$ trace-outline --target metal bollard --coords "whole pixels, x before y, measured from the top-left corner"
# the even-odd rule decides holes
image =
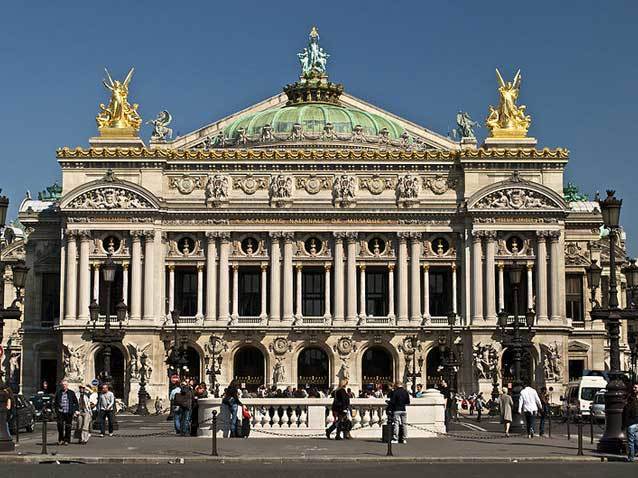
[[[218,456],[217,445],[217,410],[213,410],[212,413],[212,422],[211,426],[212,434],[212,450],[211,455],[214,456]]]
[[[570,440],[571,440],[570,423],[571,416],[568,410],[567,417],[567,439]]]
[[[387,445],[387,449],[386,456],[393,456],[392,443],[393,432],[394,420],[393,414],[390,414],[388,418],[389,418],[388,423],[389,427],[388,428]]]
[[[582,456],[584,455],[583,450],[583,429],[582,416],[580,416],[579,415],[577,424],[578,430],[578,450],[577,454],[578,456]]]
[[[551,407],[549,407],[548,416],[548,437],[551,438],[552,436],[552,411]]]
[[[41,454],[46,455],[48,454],[47,447],[47,431],[48,421],[45,417],[42,423],[42,445]]]
[[[594,442],[594,419],[593,414],[590,414],[590,444],[593,444]]]

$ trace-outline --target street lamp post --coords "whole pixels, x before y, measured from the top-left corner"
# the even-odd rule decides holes
[[[622,427],[622,412],[624,407],[626,386],[621,372],[620,357],[620,325],[622,320],[634,320],[637,312],[632,300],[629,308],[623,309],[619,308],[616,269],[616,243],[618,234],[620,211],[623,201],[616,199],[614,190],[607,190],[607,197],[603,200],[598,200],[604,224],[609,231],[609,287],[608,306],[604,309],[595,299],[595,292],[600,283],[602,269],[593,262],[587,271],[589,283],[592,291],[592,309],[590,313],[592,320],[601,320],[605,323],[608,333],[610,361],[609,381],[606,388],[605,401],[606,429],[597,446],[599,452],[612,453],[618,453],[622,450],[625,436]],[[633,289],[637,283],[629,283],[638,279],[633,269],[629,266],[628,284]]]
[[[448,327],[446,343],[444,350],[440,350],[443,361],[442,365],[445,371],[446,380],[448,381],[448,389],[450,396],[451,396],[457,392],[457,373],[463,359],[462,344],[457,342],[457,334],[454,328],[456,324],[457,314],[452,311],[447,315],[448,323]]]
[[[143,352],[140,357],[140,366],[139,370],[140,378],[138,394],[138,404],[135,414],[145,416],[149,414],[146,403],[147,399],[147,392],[145,388],[146,383],[147,367],[147,362],[148,356]]]
[[[211,395],[216,396],[217,381],[216,376],[221,374],[221,367],[223,359],[221,355],[221,350],[217,350],[218,340],[212,335],[210,340],[211,346],[211,355],[209,359],[210,367],[207,373],[210,375],[211,387]]]
[[[522,433],[525,428],[523,415],[518,412],[519,407],[520,393],[522,389],[521,370],[522,355],[524,348],[520,325],[518,299],[522,273],[522,267],[515,262],[510,270],[510,281],[513,286],[514,312],[514,320],[511,326],[512,330],[509,336],[509,342],[508,347],[511,348],[513,354],[514,376],[514,381],[512,385],[513,415],[510,431],[513,433]],[[501,332],[503,346],[506,342],[506,331],[510,324],[508,324],[508,315],[505,310],[501,310],[498,315],[498,322]],[[535,314],[530,308],[525,315],[527,328],[530,334],[534,323]]]

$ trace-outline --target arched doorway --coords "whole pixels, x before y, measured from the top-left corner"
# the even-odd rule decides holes
[[[187,376],[195,379],[199,382],[203,381],[200,374],[201,370],[200,365],[200,356],[198,352],[195,348],[188,346],[185,351],[185,355],[186,363],[187,370],[184,371]]]
[[[426,388],[438,388],[444,378],[444,370],[441,361],[441,354],[438,347],[431,348],[426,356]]]
[[[393,360],[391,355],[387,350],[382,347],[374,346],[366,350],[363,355],[362,364],[362,387],[376,387],[377,384],[381,384],[385,388],[392,384],[394,375],[393,370]]]
[[[110,370],[112,379],[112,390],[116,398],[125,399],[125,383],[124,379],[125,375],[125,361],[123,353],[118,347],[111,346]],[[104,349],[100,348],[95,355],[95,377],[99,377],[104,368]]]
[[[265,359],[263,354],[258,348],[251,346],[246,346],[239,349],[234,356],[233,367],[233,379],[238,385],[246,388],[250,392],[255,392],[259,386],[265,383]]]
[[[502,383],[506,385],[514,382],[514,356],[513,352],[509,347],[503,352],[502,361],[502,367],[501,371],[502,375]],[[534,383],[533,376],[533,368],[534,364],[531,352],[528,348],[523,348],[521,356],[521,372],[520,376],[523,383],[527,382]]]
[[[316,347],[310,347],[302,350],[298,357],[297,366],[297,386],[299,389],[304,388],[315,388],[319,390],[327,390],[329,387],[329,371],[330,367],[328,356],[324,350]]]

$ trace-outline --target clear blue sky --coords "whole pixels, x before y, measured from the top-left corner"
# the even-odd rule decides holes
[[[457,109],[468,110],[474,118],[484,120],[489,103],[496,104],[495,66],[509,77],[520,66],[524,75],[521,99],[534,119],[529,133],[539,139],[540,146],[564,146],[572,152],[566,176],[590,194],[613,186],[624,200],[622,216],[632,254],[638,253],[638,192],[636,170],[638,46],[638,1],[565,1],[370,1],[260,1],[222,2],[200,1],[49,1],[5,2],[0,20],[0,126],[3,172],[0,185],[12,200],[11,215],[28,189],[34,194],[61,177],[54,150],[58,147],[84,145],[96,133],[95,120],[99,102],[108,100],[102,82],[104,65],[121,78],[132,64],[137,68],[130,95],[146,121],[165,107],[173,113],[175,132],[185,133],[279,92],[282,86],[298,77],[297,51],[305,45],[311,25],[318,25],[322,46],[332,55],[328,64],[331,80],[344,83],[348,92],[444,135],[452,127]],[[142,135],[147,139],[150,133],[146,126]]]

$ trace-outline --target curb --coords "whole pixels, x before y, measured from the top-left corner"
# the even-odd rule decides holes
[[[266,456],[254,456],[250,457],[238,456],[191,456],[180,458],[169,456],[137,456],[123,457],[119,456],[105,457],[95,457],[63,455],[0,455],[0,464],[47,464],[51,463],[102,464],[175,464],[195,463],[248,464],[259,463],[263,464],[320,463],[337,463],[342,464],[359,463],[504,463],[545,462],[602,462],[601,457],[591,456],[541,456],[507,457],[498,456],[472,457],[409,456],[363,456],[357,457],[321,456],[278,457]]]

